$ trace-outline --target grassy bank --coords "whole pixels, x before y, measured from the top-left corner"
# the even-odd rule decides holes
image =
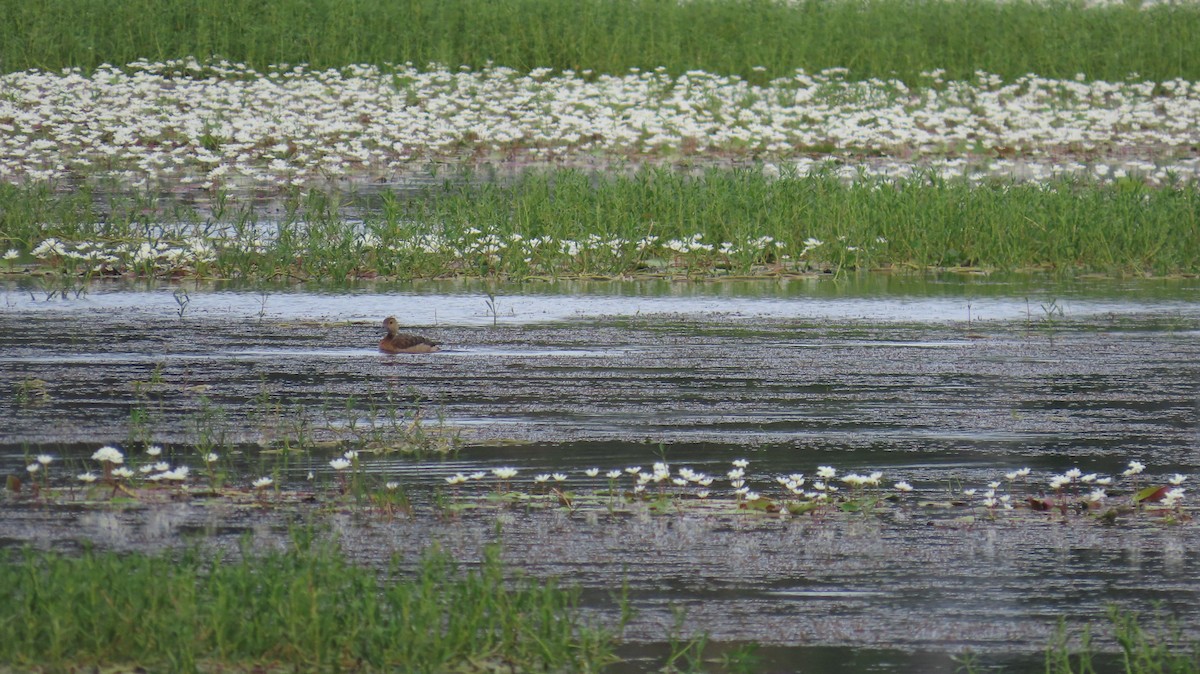
[[[262,68],[277,63],[308,63],[319,68],[359,63],[440,63],[478,68],[489,62],[525,70],[542,67],[614,73],[664,66],[675,75],[693,69],[763,80],[804,68],[811,72],[830,67],[849,67],[852,78],[895,77],[916,84],[920,72],[943,68],[950,79],[968,79],[978,69],[1013,78],[1028,73],[1069,78],[1082,71],[1090,78],[1121,80],[1133,71],[1150,80],[1200,79],[1200,9],[1188,3],[1140,10],[1129,3],[1090,9],[1074,2],[990,2],[925,0],[809,1],[786,3],[767,0],[585,0],[567,3],[554,0],[406,0],[384,3],[367,0],[287,0],[265,3],[248,0],[186,0],[165,4],[141,0],[114,4],[100,0],[0,1],[0,70],[94,68],[100,64],[216,55]]]
[[[915,178],[896,181],[870,179],[848,182],[827,173],[777,178],[756,170],[712,170],[696,177],[661,169],[626,175],[563,171],[524,174],[509,181],[456,180],[422,192],[351,197],[314,193],[292,195],[278,221],[267,223],[248,205],[221,199],[214,211],[198,212],[146,199],[100,198],[87,192],[62,194],[44,188],[0,187],[0,249],[11,251],[0,267],[16,272],[35,261],[70,278],[102,275],[336,281],[359,278],[426,278],[456,276],[492,276],[512,278],[645,274],[706,276],[969,266],[1000,270],[1051,269],[1067,272],[1195,273],[1200,270],[1200,190],[1193,184],[1153,190],[1130,178],[1110,183],[1061,181],[1040,185]]]
[[[290,550],[264,553],[247,550],[233,562],[192,552],[185,555],[87,552],[77,557],[30,551],[6,554],[0,566],[0,624],[6,637],[0,641],[0,663],[57,670],[78,666],[128,665],[182,672],[260,665],[270,670],[359,671],[484,671],[489,662],[526,671],[595,671],[612,660],[613,635],[581,621],[575,592],[547,582],[522,582],[507,587],[497,551],[494,547],[476,571],[462,572],[445,553],[427,552],[413,574],[392,571],[382,578],[372,570],[350,564],[336,548],[297,535]]]
[[[0,671],[57,671],[120,668],[190,672],[213,671],[463,671],[548,671],[599,672],[616,662],[617,635],[583,624],[576,592],[553,584],[520,583],[513,589],[504,588],[504,570],[493,546],[476,571],[463,572],[444,552],[426,552],[413,574],[389,573],[386,579],[369,569],[349,563],[336,547],[311,541],[301,534],[287,551],[251,553],[248,546],[235,562],[191,552],[181,554],[85,552],[79,556],[29,550],[0,556],[0,623],[7,637],[0,644]],[[1101,671],[1191,674],[1200,671],[1199,645],[1168,618],[1152,618],[1111,606],[1108,613],[1113,642],[1091,638],[1091,623],[1078,633],[1062,623],[1045,650],[1045,674],[1068,674]],[[755,641],[714,658],[705,634],[683,639],[673,633],[668,638],[664,671],[756,671]],[[962,672],[989,671],[988,657],[956,656]]]

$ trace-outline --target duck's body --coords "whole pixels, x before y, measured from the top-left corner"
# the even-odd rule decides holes
[[[382,322],[387,333],[379,342],[379,350],[386,353],[429,353],[441,350],[438,343],[421,336],[399,332],[399,324],[395,317],[389,317]]]

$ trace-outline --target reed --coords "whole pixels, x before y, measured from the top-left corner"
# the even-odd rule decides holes
[[[499,277],[508,278],[641,275],[772,275],[801,272],[970,267],[997,270],[1173,274],[1200,272],[1200,191],[1194,183],[1153,189],[1133,178],[1114,181],[1056,180],[1041,184],[921,177],[893,180],[866,178],[850,182],[825,173],[776,177],[761,170],[712,169],[695,176],[668,170],[597,174],[568,170],[526,173],[507,181],[468,178],[416,193],[373,195],[295,194],[279,222],[263,223],[250,204],[226,208],[219,221],[208,211],[185,211],[150,199],[98,198],[86,191],[64,196],[42,188],[0,187],[0,247],[18,250],[17,270],[33,260],[67,278],[114,274],[235,279],[260,283],[280,280],[338,283],[364,278]],[[164,224],[149,228],[144,224],[149,213]]]
[[[832,67],[848,67],[852,78],[899,78],[916,85],[921,72],[942,68],[950,79],[968,79],[979,69],[1010,79],[1028,73],[1069,78],[1083,72],[1089,78],[1121,80],[1134,71],[1151,80],[1200,79],[1200,10],[1192,3],[1164,3],[1141,10],[1135,1],[1092,7],[1069,1],[866,0],[862,2],[746,0],[585,0],[561,3],[556,0],[401,0],[386,3],[369,0],[183,0],[166,4],[144,0],[114,3],[97,0],[1,0],[0,71],[78,67],[88,71],[102,64],[213,55],[263,68],[277,63],[307,63],[319,69],[361,63],[438,63],[479,68],[490,62],[526,71],[539,67],[613,73],[664,66],[675,75],[693,69],[741,75],[753,81]]]

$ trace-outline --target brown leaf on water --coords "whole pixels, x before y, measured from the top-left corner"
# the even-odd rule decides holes
[[[559,500],[560,504],[569,509],[574,509],[574,500],[570,494],[554,487],[551,491]]]
[[[1055,507],[1052,501],[1043,499],[1038,499],[1030,496],[1027,501],[1031,510],[1038,511],[1047,511],[1051,510]]]
[[[15,475],[9,474],[6,481],[6,488],[11,492],[16,493],[20,493],[22,485],[21,479]]]

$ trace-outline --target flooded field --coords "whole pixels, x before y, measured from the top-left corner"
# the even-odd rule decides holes
[[[1173,614],[1189,636],[1200,635],[1199,528],[1188,516],[1168,521],[1150,512],[1124,514],[1110,525],[1084,513],[997,513],[981,507],[982,492],[1015,468],[1030,467],[1028,482],[1007,484],[1016,501],[1046,493],[1049,478],[1070,469],[1119,478],[1131,460],[1146,464],[1143,486],[1181,473],[1190,487],[1200,465],[1200,305],[1197,279],[1062,282],[1026,277],[877,277],[676,284],[664,281],[517,286],[435,282],[323,292],[96,285],[67,300],[18,281],[0,288],[0,472],[19,476],[37,453],[56,456],[52,479],[67,485],[104,443],[137,455],[151,441],[199,474],[207,447],[234,457],[240,486],[272,473],[282,491],[314,492],[315,498],[274,506],[269,498],[250,508],[197,497],[106,507],[8,494],[0,503],[0,543],[71,549],[86,541],[117,549],[154,549],[200,540],[228,546],[249,533],[266,545],[286,541],[288,526],[309,521],[333,528],[353,557],[380,566],[396,552],[411,557],[434,541],[467,561],[499,537],[513,566],[533,576],[556,576],[585,588],[585,605],[610,620],[623,583],[637,614],[624,634],[630,670],[657,668],[665,635],[708,633],[716,647],[756,641],[768,671],[955,671],[950,654],[975,651],[988,666],[1022,669],[1038,663],[1059,618],[1103,632],[1106,606]],[[434,503],[454,474],[514,467],[513,491],[536,491],[535,474],[561,472],[575,494],[598,493],[610,486],[604,472],[664,462],[718,476],[713,497],[732,494],[724,474],[741,458],[752,489],[775,496],[778,476],[836,466],[839,474],[880,471],[885,485],[906,480],[915,491],[875,513],[779,514],[686,504],[664,513],[648,508],[558,507],[495,506],[441,518]],[[421,414],[429,430],[454,435],[463,447],[450,455],[362,452],[368,476],[402,483],[414,502],[412,514],[390,517],[321,503],[348,433],[387,441],[389,409]],[[408,329],[444,343],[444,352],[421,356],[378,354],[379,320],[394,313]],[[1111,501],[1130,501],[1127,485],[1112,488]],[[281,458],[280,442],[303,447]]]

